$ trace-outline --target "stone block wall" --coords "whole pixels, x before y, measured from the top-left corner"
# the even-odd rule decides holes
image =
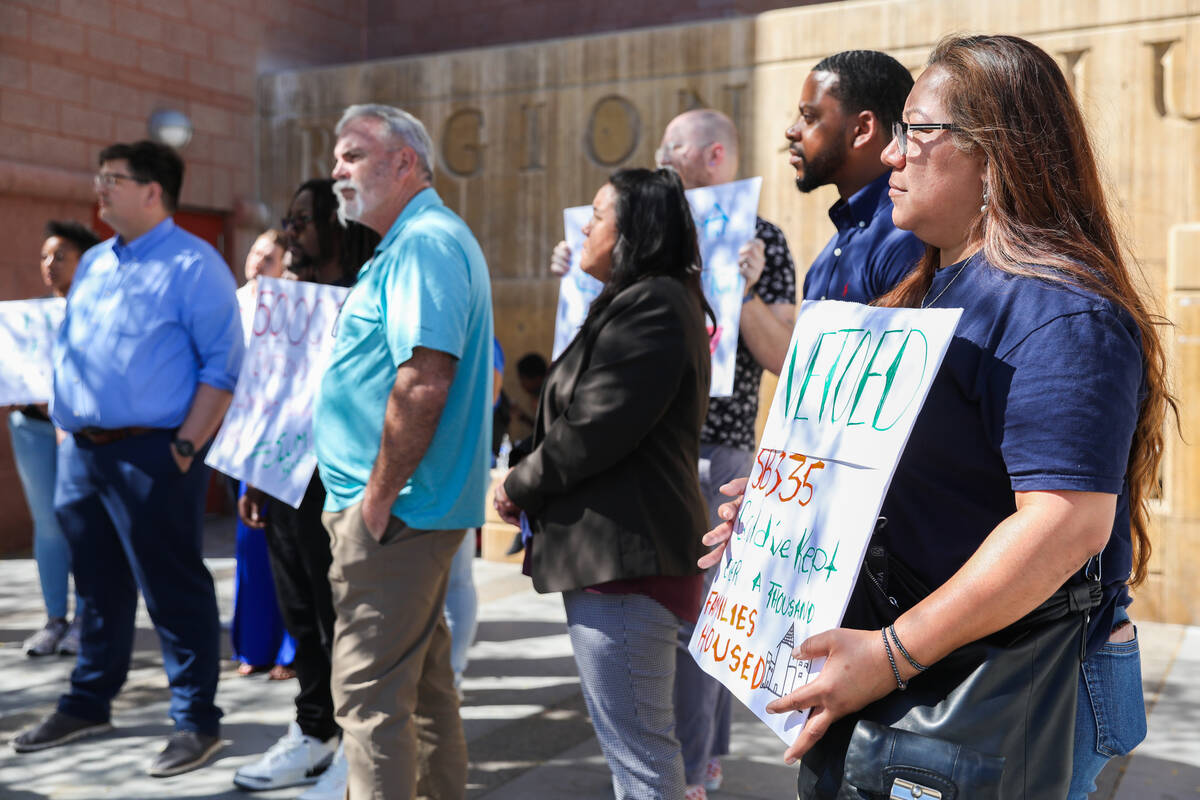
[[[1156,519],[1156,553],[1147,585],[1138,593],[1140,616],[1200,623],[1200,602],[1193,591],[1200,561],[1195,526],[1200,524],[1200,471],[1193,463],[1200,432],[1195,342],[1200,342],[1200,285],[1189,272],[1198,255],[1194,224],[1200,218],[1200,0],[1163,0],[1126,3],[1079,0],[965,4],[951,0],[855,0],[766,13],[756,17],[373,62],[270,76],[260,82],[261,197],[278,209],[299,180],[328,171],[332,124],[348,103],[386,102],[407,108],[427,122],[438,151],[436,188],[478,234],[492,269],[498,334],[511,360],[532,349],[549,354],[557,286],[544,267],[561,231],[561,208],[587,203],[612,168],[650,163],[667,120],[692,105],[713,105],[731,114],[743,132],[742,174],[765,178],[760,213],[785,229],[801,274],[832,233],[826,212],[837,196],[832,187],[798,196],[784,156],[783,130],[792,121],[803,78],[817,59],[845,48],[888,50],[917,73],[934,42],[949,32],[1011,33],[1032,39],[1060,59],[1082,101],[1133,252],[1144,270],[1146,290],[1177,326],[1166,329],[1187,444],[1172,436]]]

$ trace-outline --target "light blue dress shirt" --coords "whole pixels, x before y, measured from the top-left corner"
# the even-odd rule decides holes
[[[117,236],[92,248],[81,258],[67,301],[66,316],[54,347],[54,390],[49,412],[57,426],[73,433],[89,427],[110,429],[134,426],[176,428],[185,420],[199,382],[231,392],[236,382],[244,350],[234,277],[218,252],[206,242],[176,226],[169,217],[143,235],[127,243]]]
[[[493,324],[489,273],[482,251],[467,225],[444,204],[432,188],[419,192],[403,210],[361,272],[340,313],[333,352],[319,388],[314,415],[315,446],[322,480],[327,490],[325,510],[338,511],[360,502],[380,447],[386,407],[398,367],[410,359],[416,346],[446,352],[457,359],[456,371],[432,443],[393,505],[392,514],[416,529],[455,529],[479,526],[483,521],[490,455],[492,408]]]

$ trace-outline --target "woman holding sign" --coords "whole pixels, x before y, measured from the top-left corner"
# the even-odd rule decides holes
[[[78,652],[80,615],[77,607],[74,622],[68,623],[68,581],[70,573],[70,549],[56,519],[53,506],[57,449],[55,431],[43,403],[15,409],[8,416],[14,459],[34,524],[34,553],[47,614],[46,625],[23,642],[24,652],[30,656],[44,656],[59,653],[73,655]],[[41,280],[51,297],[66,298],[81,256],[100,241],[93,232],[78,222],[50,220],[45,227],[40,262]]]
[[[236,564],[234,588],[234,608],[230,631],[234,660],[239,661],[238,674],[244,676],[268,670],[270,680],[289,680],[296,676],[291,664],[295,656],[295,642],[285,629],[276,598],[266,542],[261,532],[238,519],[235,548]],[[257,237],[246,257],[244,267],[245,284],[236,291],[246,346],[250,343],[257,301],[258,277],[278,278],[284,275],[284,255],[287,244],[286,234],[276,229],[269,229]],[[247,484],[242,480],[238,485],[238,499],[246,494]]]
[[[951,37],[938,45],[912,91],[883,160],[893,168],[890,193],[896,227],[911,230],[928,245],[919,266],[877,305],[964,309],[958,328],[899,464],[881,511],[887,521],[873,543],[887,549],[887,559],[867,560],[843,627],[811,637],[797,648],[797,657],[828,659],[816,680],[767,706],[774,713],[811,708],[811,716],[785,758],[802,757],[801,797],[832,797],[844,777],[848,785],[893,784],[888,767],[869,759],[873,743],[905,740],[890,723],[921,705],[941,725],[964,719],[976,734],[949,738],[956,747],[978,748],[973,764],[996,767],[987,757],[1007,754],[1002,780],[1024,774],[1026,784],[1007,796],[1084,798],[1108,758],[1130,751],[1146,733],[1137,641],[1127,613],[1129,587],[1144,580],[1149,552],[1147,503],[1156,483],[1166,412],[1173,407],[1154,319],[1139,296],[1111,218],[1082,116],[1055,59],[1031,43],[1009,36]],[[977,696],[958,691],[993,671],[1018,650],[1047,630],[1049,599],[1063,598],[1080,620],[1064,657],[1066,679],[1037,686],[1050,657],[1039,651],[1022,675]],[[1015,708],[1020,725],[1065,727],[1060,749],[1000,752],[985,742]],[[864,624],[870,610],[894,601],[895,612]],[[710,545],[728,540],[728,522],[705,537]],[[958,785],[959,796],[984,796],[969,780]],[[987,656],[963,670],[964,653],[986,651]],[[948,700],[971,696],[957,707],[929,697],[932,689]],[[882,572],[890,581],[882,592],[873,584]]]
[[[581,257],[581,269],[605,283],[577,336],[550,369],[540,396],[531,451],[496,490],[495,504],[502,517],[517,524],[523,510],[532,532],[525,562],[538,592],[563,592],[571,639],[587,705],[619,797],[682,799],[685,789],[682,755],[674,730],[672,696],[678,620],[698,618],[701,575],[695,565],[707,519],[697,471],[700,431],[706,412],[711,369],[705,318],[713,315],[702,294],[696,231],[680,179],[673,170],[624,169],[615,173],[596,195]]]

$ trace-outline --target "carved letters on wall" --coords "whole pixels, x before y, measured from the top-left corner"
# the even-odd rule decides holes
[[[1085,56],[1089,53],[1090,48],[1077,49],[1061,51],[1057,54],[1060,65],[1073,95],[1079,100],[1082,89],[1087,85],[1087,81],[1085,72],[1086,66]]]
[[[585,151],[592,160],[601,165],[610,167],[619,165],[632,155],[638,145],[641,123],[640,116],[637,109],[630,101],[618,95],[611,95],[601,99],[592,107],[585,133]]]
[[[524,171],[536,171],[544,169],[543,155],[545,146],[543,138],[543,119],[545,106],[544,102],[522,104],[521,109],[522,120],[521,139],[524,144],[524,151],[520,169]]]
[[[1200,109],[1185,108],[1185,103],[1180,99],[1185,95],[1186,73],[1186,57],[1179,46],[1179,39],[1146,42],[1152,53],[1153,63],[1153,92],[1155,108],[1160,117],[1190,122],[1200,121]]]
[[[441,151],[443,163],[452,174],[461,177],[469,177],[477,173],[481,167],[483,146],[481,140],[484,113],[477,109],[470,108],[456,111],[445,122],[441,140]]]

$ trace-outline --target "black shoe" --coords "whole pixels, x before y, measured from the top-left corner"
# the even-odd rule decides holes
[[[522,533],[519,530],[514,536],[513,540],[509,547],[504,554],[507,556],[513,556],[523,551],[524,545],[522,537]]]
[[[39,723],[23,731],[12,740],[13,749],[18,753],[33,752],[50,748],[76,740],[104,733],[113,729],[109,722],[96,722],[82,719],[56,711],[45,718]]]
[[[148,770],[148,774],[153,777],[169,777],[196,769],[204,765],[222,746],[222,740],[218,737],[191,731],[178,731],[169,738],[166,746],[154,761]]]

